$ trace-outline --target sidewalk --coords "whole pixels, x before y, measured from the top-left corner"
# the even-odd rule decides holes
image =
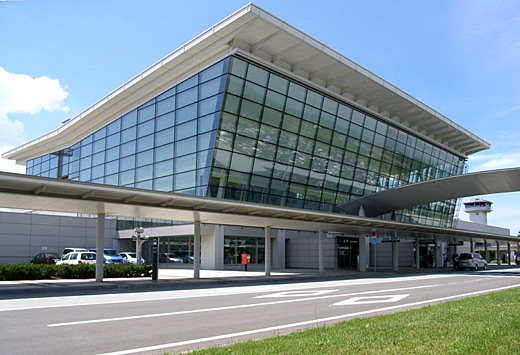
[[[270,276],[265,276],[263,271],[200,270],[200,279],[193,279],[193,269],[159,269],[159,281],[153,282],[150,277],[140,278],[105,278],[103,282],[96,282],[95,279],[72,280],[0,281],[0,298],[9,298],[52,295],[89,294],[107,292],[120,292],[166,290],[220,286],[290,282],[307,282],[323,280],[337,280],[382,277],[393,277],[417,274],[440,273],[446,273],[453,272],[451,268],[411,269],[405,269],[395,272],[388,269],[378,268],[377,273],[370,269],[365,273],[361,273],[355,270],[328,270],[320,275],[317,270],[301,269],[292,269],[277,271],[272,271]],[[509,268],[505,266],[491,266],[489,271]]]

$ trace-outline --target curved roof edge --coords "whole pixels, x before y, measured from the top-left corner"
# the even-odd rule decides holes
[[[341,97],[346,102],[362,108],[396,125],[404,128],[464,157],[489,148],[489,143],[368,70],[287,23],[253,4],[249,3],[154,64],[55,130],[3,154],[3,158],[16,159],[18,163],[24,164],[26,160],[62,149],[73,144],[127,112],[145,102],[208,65],[211,60],[243,50],[297,76]]]
[[[338,206],[349,214],[358,215],[361,207],[366,217],[375,217],[388,213],[428,203],[479,195],[520,191],[520,168],[515,168],[478,172],[425,181],[419,183],[411,184],[381,191],[347,202]]]

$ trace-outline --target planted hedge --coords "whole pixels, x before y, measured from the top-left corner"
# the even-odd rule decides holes
[[[61,265],[31,264],[0,264],[0,281],[36,280],[51,279],[84,279],[95,278],[95,264],[85,264],[71,265],[67,264]],[[128,263],[118,264],[104,265],[104,277],[109,278],[142,277],[150,276],[151,269],[151,265],[137,265]]]

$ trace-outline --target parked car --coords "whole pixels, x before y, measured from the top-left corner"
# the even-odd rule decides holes
[[[183,263],[183,262],[182,258],[173,253],[160,253],[159,256],[159,263]]]
[[[183,255],[185,256],[181,256],[181,258],[184,264],[185,263],[194,263],[194,257],[192,256]]]
[[[90,264],[95,264],[96,260],[96,253],[88,251],[84,252],[71,252],[64,256],[61,260],[56,263],[57,265],[68,264],[83,264],[81,263]]]
[[[461,253],[459,257],[459,268],[460,270],[465,269],[471,269],[478,270],[479,268],[486,269],[488,264],[486,260],[478,253]]]
[[[121,252],[120,254],[123,258],[123,262],[137,264],[137,256],[135,252]],[[144,258],[141,257],[141,264],[144,264],[145,262]]]
[[[61,261],[61,257],[59,254],[55,253],[40,253],[31,259],[30,263],[35,264],[56,264],[60,259]]]
[[[71,252],[85,252],[90,251],[84,248],[74,248],[68,247],[70,248],[64,248],[62,254],[62,258],[67,254]]]
[[[123,263],[123,257],[114,249],[104,249],[103,251],[104,263],[107,264],[112,264]],[[91,249],[88,250],[92,252],[96,252],[95,248]]]

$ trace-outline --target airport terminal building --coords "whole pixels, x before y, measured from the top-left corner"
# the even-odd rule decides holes
[[[361,196],[408,184],[462,174],[468,155],[489,148],[489,144],[441,114],[330,48],[253,4],[249,4],[162,59],[57,129],[3,155],[25,165],[29,175],[215,198],[334,213],[344,213],[338,206]],[[202,232],[202,266],[216,269],[237,266],[242,252],[251,254],[253,264],[263,264],[265,249],[263,232],[257,228],[204,224]],[[315,267],[317,239],[314,232],[277,229],[273,234],[273,264],[277,267]],[[451,227],[457,205],[457,200],[447,200],[385,214],[382,219],[430,226]],[[329,233],[325,241],[326,268],[357,267],[358,236]],[[147,229],[147,233],[161,237],[161,252],[180,255],[193,254],[193,225],[165,225]],[[428,248],[435,241],[429,240],[418,246],[414,241],[401,244],[399,264],[412,267],[415,261],[414,250]],[[114,233],[113,244],[120,249],[131,248],[131,224],[120,223],[128,228]],[[376,261],[384,265],[389,254],[382,245]],[[446,241],[442,254],[449,253]]]

